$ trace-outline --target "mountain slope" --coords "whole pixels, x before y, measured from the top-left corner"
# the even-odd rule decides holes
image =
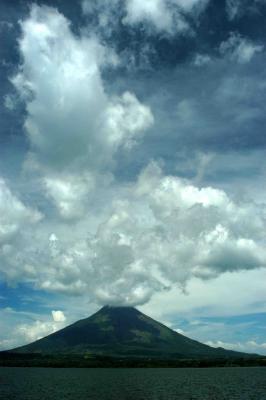
[[[185,358],[205,358],[232,357],[241,356],[241,353],[234,352],[221,349],[215,349],[188,338],[174,331],[145,315],[134,308],[128,307],[110,307],[106,306],[90,317],[77,322],[44,338],[30,344],[13,350],[13,352],[20,353],[65,354],[96,355],[130,357]]]

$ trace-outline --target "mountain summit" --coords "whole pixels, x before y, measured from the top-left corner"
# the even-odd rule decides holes
[[[232,351],[228,351],[221,348],[216,349],[188,338],[176,332],[147,316],[136,309],[131,307],[114,307],[106,306],[88,318],[79,321],[42,339],[36,341],[28,345],[17,348],[11,351],[18,353],[63,354],[92,355],[122,357],[137,357],[141,358],[145,357],[160,358],[204,358],[233,357],[241,354]]]

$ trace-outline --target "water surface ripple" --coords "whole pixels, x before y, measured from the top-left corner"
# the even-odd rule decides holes
[[[228,368],[194,369],[190,368],[182,369],[77,369],[28,368],[0,368],[0,399],[7,400],[147,400],[259,400],[266,400],[266,368]]]

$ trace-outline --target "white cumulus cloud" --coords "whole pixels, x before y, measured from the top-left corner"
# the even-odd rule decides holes
[[[65,324],[66,318],[63,312],[59,310],[55,311],[53,309],[52,314],[52,322],[50,319],[42,320],[37,320],[32,323],[27,323],[21,324],[17,326],[14,336],[14,341],[27,344],[33,342],[51,334],[63,328]]]
[[[46,195],[54,204],[60,216],[68,220],[81,218],[86,212],[87,203],[96,182],[108,182],[114,164],[117,150],[131,151],[154,121],[150,108],[139,101],[134,93],[128,92],[111,96],[106,93],[102,76],[102,69],[111,64],[113,52],[101,45],[95,34],[90,37],[85,35],[75,36],[71,31],[69,21],[55,9],[43,6],[32,5],[30,17],[21,23],[22,33],[19,43],[19,48],[22,58],[22,63],[18,72],[12,80],[18,92],[25,102],[27,111],[25,126],[32,147],[26,165],[39,171]]]
[[[67,293],[71,295],[87,295],[93,301],[103,304],[124,304],[131,305],[144,304],[156,293],[168,290],[177,285],[184,288],[192,278],[211,279],[225,273],[239,271],[258,269],[266,266],[264,208],[248,203],[236,203],[228,197],[224,191],[209,187],[200,188],[179,177],[164,175],[160,167],[155,163],[151,163],[140,175],[137,181],[129,185],[121,186],[113,196],[112,203],[104,205],[102,211],[91,230],[89,219],[64,226],[62,230],[45,237],[40,233],[36,239],[38,244],[23,244],[23,257],[17,267],[20,272],[22,261],[31,263],[33,281],[38,288],[49,291]],[[17,258],[17,252],[13,252],[13,264]]]
[[[67,319],[66,318],[64,314],[63,311],[59,310],[53,310],[52,313],[52,315],[54,322],[63,322]]]
[[[101,75],[101,71],[108,63],[112,63],[112,52],[102,46],[95,36],[89,37],[85,36],[77,37],[71,32],[68,20],[56,10],[48,7],[33,5],[31,11],[30,17],[21,23],[22,31],[22,36],[19,42],[19,47],[23,60],[18,74],[12,78],[13,83],[20,94],[25,100],[27,108],[27,116],[25,125],[32,147],[32,151],[39,163],[44,164],[49,169],[53,168],[59,170],[70,166],[74,167],[79,162],[91,169],[102,169],[111,163],[114,155],[119,147],[134,143],[142,132],[148,128],[153,122],[151,112],[147,106],[142,105],[133,93],[126,93],[112,98],[107,95]],[[124,115],[126,124],[120,121]]]

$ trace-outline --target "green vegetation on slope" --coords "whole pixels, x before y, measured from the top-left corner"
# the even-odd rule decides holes
[[[215,349],[179,334],[169,328],[145,315],[134,308],[126,307],[111,307],[105,306],[91,317],[81,320],[59,331],[28,345],[13,350],[13,352],[23,354],[34,354],[47,355],[56,354],[57,356],[76,355],[89,358],[93,356],[102,357],[120,357],[124,359],[131,358],[145,358],[174,360],[181,359],[231,358],[240,357],[247,357],[248,355],[222,349]]]

